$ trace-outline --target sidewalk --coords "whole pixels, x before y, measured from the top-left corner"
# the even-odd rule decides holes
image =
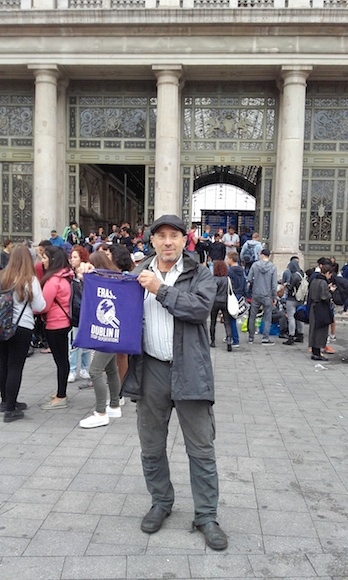
[[[229,537],[229,549],[221,553],[210,550],[199,532],[190,533],[193,511],[187,459],[175,412],[171,422],[168,451],[176,499],[173,512],[158,533],[149,536],[140,531],[140,521],[151,505],[142,474],[134,403],[126,402],[121,419],[111,419],[109,426],[91,430],[79,429],[78,422],[94,408],[94,389],[78,390],[78,382],[68,385],[69,409],[43,412],[39,406],[55,388],[55,369],[51,355],[36,354],[27,360],[20,397],[29,407],[24,420],[8,424],[0,422],[0,576],[1,580],[214,579],[285,578],[289,580],[312,579],[336,580],[348,577],[348,367],[341,360],[348,352],[348,324],[337,323],[336,353],[320,369],[310,358],[306,343],[288,347],[277,337],[275,346],[263,346],[258,335],[254,344],[247,344],[247,334],[241,333],[241,347],[229,354],[223,341],[223,325],[218,323],[217,348],[211,349],[216,381],[216,446],[220,484],[219,522]]]

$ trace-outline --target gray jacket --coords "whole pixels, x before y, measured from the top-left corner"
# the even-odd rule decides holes
[[[252,284],[252,296],[270,297],[275,300],[277,296],[277,271],[275,265],[271,262],[260,259],[260,260],[254,263],[251,267],[247,278],[248,282]]]
[[[214,302],[217,288],[209,269],[197,263],[184,251],[184,268],[173,287],[162,284],[156,298],[174,317],[173,360],[171,378],[171,394],[172,400],[208,400],[214,403],[214,381],[210,355],[210,351],[206,321]],[[122,387],[122,396],[127,396],[134,400],[141,398],[142,394],[143,355],[131,355],[129,359],[129,368]],[[153,256],[147,259],[136,268],[135,274],[150,266]]]

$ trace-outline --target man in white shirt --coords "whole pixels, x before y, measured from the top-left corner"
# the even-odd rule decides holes
[[[226,253],[229,251],[237,251],[239,248],[240,244],[240,240],[239,235],[235,232],[235,228],[232,226],[230,226],[227,233],[223,235],[222,240],[226,247]]]
[[[169,422],[172,410],[175,406],[183,434],[190,465],[190,478],[195,510],[193,526],[202,532],[208,545],[215,550],[224,550],[227,546],[227,539],[217,522],[218,482],[214,446],[215,429],[212,405],[214,401],[214,386],[206,321],[215,298],[216,288],[214,280],[207,268],[199,264],[185,251],[186,229],[181,219],[174,215],[163,215],[151,225],[151,241],[157,255],[145,259],[135,271],[139,273],[138,280],[145,290],[144,304],[143,355],[130,358],[129,371],[122,388],[122,394],[137,401],[137,423],[142,452],[142,466],[148,490],[152,497],[152,507],[142,520],[141,529],[147,533],[157,532],[171,512],[174,501],[174,490],[171,482],[166,448]]]

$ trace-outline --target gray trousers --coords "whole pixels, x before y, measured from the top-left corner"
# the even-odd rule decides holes
[[[269,339],[270,328],[272,315],[273,301],[271,297],[260,296],[252,296],[252,299],[249,317],[248,328],[250,337],[254,337],[255,331],[255,322],[256,316],[261,306],[264,308],[263,317],[264,327],[263,332],[263,336],[265,339]]]
[[[106,401],[109,390],[110,393],[110,406],[115,407],[119,406],[119,395],[121,387],[117,364],[117,355],[114,353],[104,353],[95,351],[91,365],[89,370],[96,396],[96,411],[100,413],[104,413],[106,409]],[[105,382],[103,375],[104,371],[106,372],[108,381],[108,388]]]
[[[300,334],[304,334],[304,323],[300,321],[297,321],[294,317],[296,309],[301,303],[296,300],[286,300],[286,312],[288,317],[289,335],[294,337],[296,330]]]
[[[168,426],[173,407],[175,407],[184,438],[186,449],[189,459],[190,479],[195,511],[195,523],[199,525],[212,521],[216,521],[218,497],[218,480],[214,450],[215,424],[213,409],[210,401],[172,401],[170,384],[171,364],[145,355],[143,381],[143,398],[137,402],[137,424],[141,447],[141,459],[147,488],[152,497],[152,503],[159,505],[169,513],[174,502],[174,490],[171,481],[167,453],[167,444]]]

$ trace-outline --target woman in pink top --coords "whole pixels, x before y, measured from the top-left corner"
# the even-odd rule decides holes
[[[52,410],[67,407],[66,389],[69,372],[68,341],[68,336],[71,328],[70,311],[71,283],[73,273],[70,267],[67,256],[62,248],[55,246],[48,246],[45,250],[42,261],[45,269],[45,274],[41,282],[44,298],[46,302],[46,309],[43,311],[46,315],[46,330],[47,340],[57,367],[57,379],[58,385],[57,394],[51,396],[50,401],[40,407],[45,410]]]

